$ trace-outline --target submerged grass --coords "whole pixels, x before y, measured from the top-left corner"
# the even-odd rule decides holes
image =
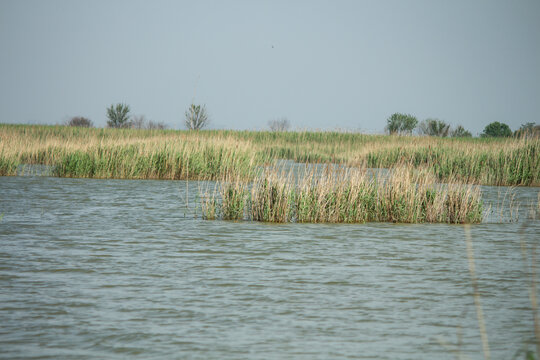
[[[437,184],[436,179],[432,174],[424,172],[416,172],[404,167],[399,167],[392,170],[387,177],[368,176],[366,172],[358,169],[334,169],[328,168],[322,173],[310,170],[300,175],[274,169],[268,170],[256,177],[253,183],[249,184],[238,180],[229,180],[218,184],[213,193],[206,192],[202,204],[202,212],[205,219],[248,220],[269,222],[350,223],[381,222],[412,223],[480,223],[483,217],[483,205],[478,187],[453,183],[443,185]]]
[[[79,128],[59,126],[14,125],[0,124],[0,175],[16,175],[16,169],[21,164],[42,164],[56,167],[58,176],[83,177],[152,179],[222,179],[239,174],[247,178],[253,177],[259,166],[281,159],[313,163],[332,163],[355,167],[387,168],[402,164],[419,169],[427,169],[442,182],[459,181],[467,183],[489,185],[540,186],[540,138],[504,139],[456,139],[425,137],[371,135],[339,132],[265,132],[220,130],[194,131]]]

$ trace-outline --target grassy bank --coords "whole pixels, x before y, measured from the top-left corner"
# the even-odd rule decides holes
[[[287,159],[299,162],[336,163],[359,168],[367,167],[384,168],[402,165],[431,172],[442,182],[459,180],[466,183],[492,185],[540,186],[540,139],[500,139],[408,137],[332,132],[290,132],[218,131],[192,131],[77,128],[58,126],[10,125],[0,124],[0,175],[15,175],[19,164],[42,164],[54,166],[58,176],[83,177],[153,179],[223,179],[230,176],[252,177],[257,166],[279,159]]]
[[[247,220],[270,222],[347,223],[384,222],[415,223],[478,223],[482,221],[483,207],[478,188],[453,182],[443,185],[437,184],[436,178],[431,173],[414,171],[409,168],[399,167],[394,169],[386,176],[371,176],[365,171],[357,169],[339,169],[328,170],[321,173],[311,170],[302,174],[273,170],[269,170],[256,177],[252,184],[247,184],[238,178],[222,182],[212,191],[207,191],[201,194],[203,215],[206,219]]]

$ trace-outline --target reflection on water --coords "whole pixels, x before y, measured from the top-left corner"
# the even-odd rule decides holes
[[[411,225],[387,224],[331,225],[313,224],[273,224],[201,220],[196,211],[197,184],[180,181],[144,181],[65,179],[41,177],[0,177],[0,273],[0,358],[83,358],[318,359],[364,358],[369,359],[452,359],[456,356],[439,344],[439,338],[473,358],[483,358],[469,276],[463,227],[443,224]],[[494,214],[483,224],[472,226],[478,280],[493,358],[508,359],[524,348],[533,349],[534,335],[525,269],[520,253],[520,230],[529,244],[539,241],[540,221],[532,221],[525,227],[528,202],[536,201],[538,188],[516,188],[514,201],[519,204],[519,221],[499,223]],[[501,188],[487,187],[483,191],[487,202],[502,202]]]

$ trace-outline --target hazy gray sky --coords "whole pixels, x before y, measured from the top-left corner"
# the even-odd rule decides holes
[[[455,125],[462,124],[476,135],[491,121],[506,122],[514,130],[526,122],[540,122],[540,1],[457,0],[375,1],[278,1],[152,1],[50,0],[44,1],[0,0],[0,122],[56,124],[76,115],[88,117],[99,127],[106,124],[106,107],[113,103],[122,102],[129,104],[133,114],[164,122],[173,128],[182,128],[183,114],[194,97],[195,103],[205,103],[212,120],[212,128],[265,129],[269,119],[286,116],[294,128],[359,130],[367,132],[382,132],[389,115],[395,112],[411,113],[421,119],[436,117]]]

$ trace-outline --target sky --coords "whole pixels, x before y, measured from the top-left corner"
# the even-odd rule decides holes
[[[462,125],[476,136],[492,121],[505,122],[514,131],[527,122],[540,122],[540,0],[507,1],[491,0],[376,0],[372,1],[228,0],[175,1],[99,0],[0,0],[0,123],[60,124],[74,116],[88,117],[97,126],[106,126],[106,107],[122,102],[130,106],[132,115],[144,115],[147,119],[164,123],[175,130],[183,128],[184,113],[192,102],[205,105],[214,129],[265,130],[270,120],[286,117],[294,129],[358,131],[368,133],[383,133],[387,117],[396,112],[412,114],[420,120],[437,118],[453,125]]]

